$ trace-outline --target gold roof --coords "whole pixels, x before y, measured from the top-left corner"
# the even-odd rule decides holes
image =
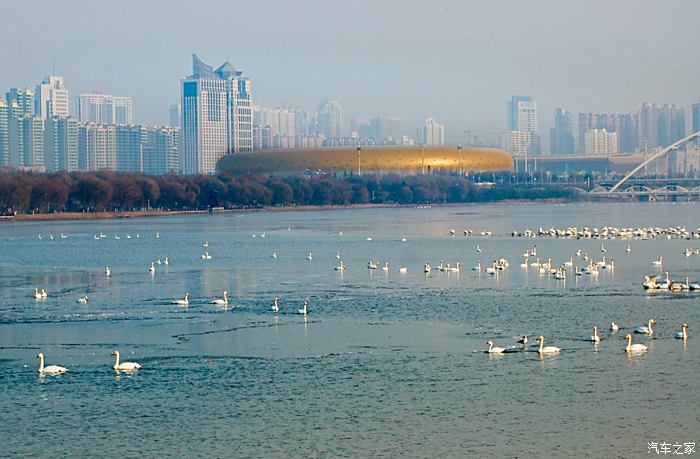
[[[433,146],[387,147],[363,146],[358,153],[357,147],[324,148],[310,149],[276,149],[226,155],[217,162],[218,172],[229,172],[234,174],[296,172],[311,170],[336,171],[358,171],[358,164],[362,172],[394,171],[408,173],[451,170],[456,171],[461,168],[463,172],[480,172],[514,170],[511,156],[503,150],[486,148],[464,147],[460,150],[455,146]]]

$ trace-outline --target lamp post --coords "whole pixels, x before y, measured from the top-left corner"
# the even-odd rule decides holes
[[[358,164],[358,176],[361,176],[361,146],[359,145],[357,146]]]
[[[459,174],[461,178],[462,176],[462,170],[461,151],[462,147],[461,143],[457,146],[459,165]]]

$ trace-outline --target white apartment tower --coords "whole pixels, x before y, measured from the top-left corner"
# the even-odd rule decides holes
[[[253,150],[253,144],[251,83],[248,78],[242,76],[242,72],[235,70],[228,61],[215,71],[193,54],[193,74],[181,82],[182,107],[180,172],[184,174],[214,174],[217,161],[224,155]]]
[[[64,84],[63,77],[52,75],[44,78],[40,84],[36,86],[35,101],[35,114],[44,120],[52,116],[69,117],[68,98],[68,91]]]
[[[444,125],[437,123],[435,119],[430,117],[425,120],[425,122],[419,129],[419,140],[421,144],[428,146],[440,146],[444,145]]]
[[[85,123],[113,124],[126,125],[133,124],[132,103],[131,97],[106,95],[104,94],[90,93],[92,94],[81,94],[78,98],[78,113],[79,121]]]

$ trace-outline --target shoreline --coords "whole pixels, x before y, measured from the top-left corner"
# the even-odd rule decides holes
[[[393,208],[420,208],[472,206],[486,204],[486,205],[539,204],[543,203],[554,204],[585,202],[589,201],[572,201],[556,199],[546,199],[542,200],[510,200],[479,202],[422,204],[365,204],[343,205],[310,205],[255,208],[227,209],[213,211],[209,210],[157,210],[135,211],[101,212],[71,212],[49,213],[21,214],[14,216],[0,216],[0,223],[5,222],[50,221],[95,220],[160,217],[182,215],[218,215],[232,213],[275,212],[322,211],[328,211],[344,209],[370,209]]]

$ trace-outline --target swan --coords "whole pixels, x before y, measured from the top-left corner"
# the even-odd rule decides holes
[[[46,291],[42,288],[41,291],[41,295],[42,299],[48,298],[47,297],[48,295]]]
[[[518,343],[522,344],[524,348],[528,343],[529,341],[529,339],[527,335],[524,335],[519,341],[518,339]]]
[[[276,259],[277,257],[277,253],[278,252],[274,251],[272,253],[272,258]]]
[[[491,341],[488,341],[487,343],[489,347],[486,353],[491,354],[500,354],[504,352],[506,348],[498,347],[494,347],[493,344],[495,344]]]
[[[77,300],[77,303],[86,304],[88,303],[88,297],[87,295],[82,297]]]
[[[647,334],[651,336],[654,332],[652,326],[657,322],[653,319],[649,320],[649,321],[647,326],[643,326],[637,327],[634,331],[635,333],[642,334]]]
[[[343,271],[347,268],[346,267],[344,263],[343,260],[340,260],[340,264],[334,268],[337,271]]]
[[[456,266],[448,268],[450,272],[455,272],[459,273],[461,268],[460,266],[460,262],[457,262]]]
[[[628,244],[625,250],[628,254],[629,253],[631,252],[631,248],[629,244]]]
[[[370,260],[368,263],[367,268],[373,270],[378,268],[378,262],[374,261],[374,262]]]
[[[121,239],[120,236],[116,235],[114,236],[115,240],[120,240]]]
[[[688,324],[683,322],[681,331],[674,334],[674,338],[679,339],[685,340],[689,337],[687,332]]]
[[[34,295],[35,299],[39,300],[43,298],[42,297],[41,291],[40,293],[36,287]]]
[[[155,237],[158,238],[160,238],[160,236],[159,232],[156,232],[156,233]]]
[[[42,238],[41,234],[38,234],[38,239],[41,240],[42,240]]]
[[[114,370],[119,371],[134,371],[140,369],[141,365],[135,362],[124,362],[120,363],[120,355],[119,351],[114,350],[111,355],[115,356],[116,360],[114,366],[113,365]]]
[[[67,237],[64,233],[60,233],[61,240],[62,239],[67,239]]]
[[[573,266],[573,257],[570,257],[570,259],[564,263],[564,266],[570,267]]]
[[[50,240],[51,240],[55,239],[53,238],[53,234],[50,234]]]
[[[150,274],[151,273],[155,273],[155,266],[153,261],[151,261],[151,265],[149,269]]]
[[[162,261],[159,257],[156,262],[156,264],[161,265],[162,263]]]
[[[279,311],[279,298],[275,296],[274,301],[272,306],[272,310],[274,313],[278,313]]]
[[[111,271],[108,265],[105,269],[105,276],[109,277],[110,275],[111,277]]]
[[[168,264],[169,266],[169,261],[168,257],[165,257],[163,261],[163,264],[167,266]]]
[[[210,260],[212,258],[210,254],[209,255],[207,251],[205,251],[201,256],[202,259],[205,260]]]
[[[216,299],[211,302],[212,304],[223,305],[227,305],[229,304],[227,294],[228,296],[228,294],[227,290],[224,290],[223,293],[223,299]]]
[[[481,261],[479,260],[477,264],[473,267],[472,268],[473,271],[481,271]]]
[[[481,249],[479,245],[476,245],[476,253],[480,253],[481,251]]]
[[[525,258],[524,262],[520,264],[520,267],[527,268],[528,266],[528,258]]]
[[[615,332],[619,330],[619,325],[617,323],[613,322],[612,322],[610,327],[611,331]]]
[[[186,291],[184,298],[184,299],[173,300],[171,303],[172,304],[176,304],[180,305],[187,306],[189,305],[189,301],[188,299],[190,294],[187,292]]]
[[[606,251],[606,247],[605,249],[604,244],[601,244],[601,252],[605,253]]]
[[[209,241],[205,241],[202,245],[203,247],[208,248],[209,245],[208,242]]]
[[[381,270],[387,272],[385,271],[389,271],[389,267],[388,262],[385,262],[385,265],[381,267]]]
[[[657,266],[661,266],[663,263],[663,256],[662,256],[657,260],[652,261],[652,265]]]
[[[308,303],[305,301],[304,300],[303,307],[303,308],[298,310],[298,313],[303,315],[307,315],[308,313]]]
[[[536,339],[540,341],[540,345],[538,351],[541,354],[551,354],[558,353],[562,350],[558,347],[550,346],[544,347],[544,337],[541,335]]]
[[[647,346],[646,346],[642,344],[633,344],[631,343],[632,339],[632,335],[628,334],[624,336],[628,341],[627,345],[625,349],[628,352],[643,352],[648,350]]]
[[[590,336],[588,340],[592,342],[596,343],[600,342],[601,339],[598,333],[598,327],[596,326],[593,327],[594,333],[592,336]]]
[[[408,270],[407,267],[403,266],[405,267],[400,267],[399,270],[400,273],[407,273]]]
[[[40,361],[40,365],[38,371],[40,375],[49,374],[61,374],[67,372],[67,368],[55,365],[44,366],[44,356],[41,351],[37,356]]]
[[[312,253],[309,252],[306,258],[309,260],[312,260],[313,258]]]
[[[131,235],[127,233],[126,238],[127,239],[131,239]]]
[[[339,253],[336,253],[335,258],[339,260],[340,260],[341,256]]]

